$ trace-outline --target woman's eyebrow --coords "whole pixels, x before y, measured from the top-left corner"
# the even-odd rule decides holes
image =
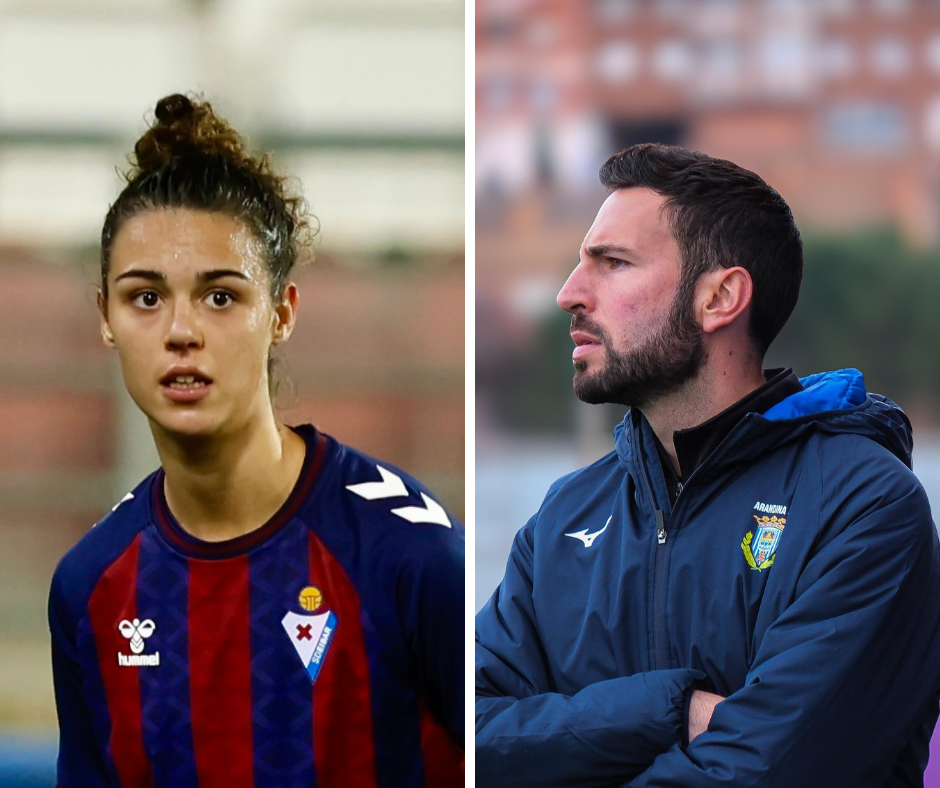
[[[232,269],[217,269],[209,271],[202,272],[197,275],[197,279],[204,282],[211,281],[227,277],[235,277],[247,281],[252,281],[243,272]]]
[[[166,282],[166,276],[162,273],[154,270],[136,269],[131,269],[119,275],[115,278],[115,282],[119,281],[126,278],[136,278],[160,282]]]
[[[154,270],[138,269],[131,269],[119,275],[115,278],[115,282],[119,281],[126,278],[133,278],[144,279],[150,281],[166,283],[167,279],[166,274]],[[248,277],[243,273],[237,270],[231,269],[216,269],[198,273],[196,278],[202,282],[208,282],[227,277],[235,277],[246,281],[250,281]]]

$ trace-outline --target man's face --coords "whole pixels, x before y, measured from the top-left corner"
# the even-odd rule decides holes
[[[267,370],[268,351],[275,337],[285,334],[270,294],[270,279],[249,229],[226,215],[184,209],[150,210],[133,217],[119,230],[112,247],[107,299],[102,306],[102,332],[106,343],[117,349],[127,390],[156,429],[180,435],[208,435],[242,427],[270,405]]]
[[[582,244],[579,263],[557,296],[558,306],[572,314],[571,334],[576,346],[573,353],[575,394],[582,400],[593,404],[610,402],[643,408],[656,398],[674,391],[698,373],[705,356],[703,335],[693,313],[694,283],[683,282],[681,255],[662,208],[666,198],[646,188],[626,188],[615,191],[607,198]]]

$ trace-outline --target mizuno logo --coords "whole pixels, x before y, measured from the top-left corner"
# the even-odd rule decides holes
[[[587,529],[576,532],[563,534],[566,536],[576,538],[582,541],[587,548],[591,547],[595,539],[606,530],[612,518],[612,514],[608,519],[603,528],[593,533],[588,533]]]

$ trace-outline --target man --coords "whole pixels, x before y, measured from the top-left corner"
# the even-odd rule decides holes
[[[845,370],[799,379],[789,370],[762,371],[762,357],[796,305],[802,271],[802,244],[787,204],[758,176],[733,164],[673,147],[641,144],[614,156],[601,169],[601,182],[611,191],[581,247],[580,261],[557,297],[571,316],[575,393],[588,403],[614,402],[630,406],[610,455],[553,483],[541,508],[516,536],[502,585],[477,616],[476,677],[477,780],[483,786],[559,785],[848,787],[921,785],[940,693],[940,554],[926,496],[910,469],[911,434],[908,419],[889,399],[866,392],[860,372]]]

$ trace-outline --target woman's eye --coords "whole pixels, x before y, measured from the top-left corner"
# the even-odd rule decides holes
[[[138,306],[149,309],[156,307],[159,302],[159,297],[157,293],[153,291],[144,291],[134,296],[133,301]]]
[[[215,291],[210,294],[209,299],[211,306],[218,308],[222,308],[226,307],[234,301],[233,296],[229,293],[222,291]]]

